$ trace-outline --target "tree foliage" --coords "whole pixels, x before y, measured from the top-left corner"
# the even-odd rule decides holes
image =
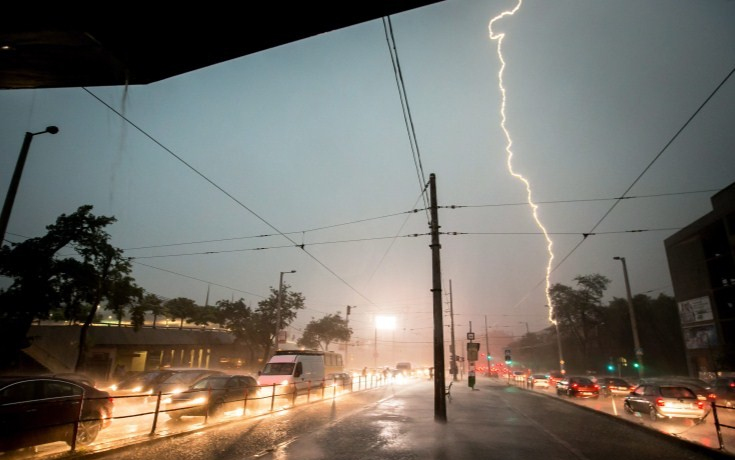
[[[607,365],[613,364],[613,372],[638,376],[632,365],[636,358],[629,307],[626,299],[614,298],[605,305],[601,300],[608,283],[607,279],[598,275],[576,277],[577,287],[555,284],[551,290],[566,368],[570,372],[592,371],[602,373],[610,372]],[[676,302],[673,297],[662,294],[655,298],[641,293],[632,298],[640,344],[644,352],[643,363],[645,375],[664,375],[687,374],[684,345]],[[555,327],[551,324],[548,328],[533,334],[529,334],[507,346],[513,349],[514,360],[534,369],[547,370],[558,369],[558,341]],[[623,358],[629,365],[617,367]]]
[[[129,261],[122,256],[122,251],[110,245],[110,235],[103,229],[116,221],[113,217],[92,215],[92,205],[78,207],[76,212],[59,216],[54,224],[47,226],[47,235],[0,247],[0,274],[12,279],[11,284],[7,289],[0,290],[0,368],[9,367],[17,364],[21,350],[29,346],[27,333],[34,319],[48,319],[52,311],[62,311],[65,318],[75,322],[83,322],[80,334],[78,368],[84,365],[84,352],[87,330],[94,318],[98,306],[104,302],[125,302],[141,293],[129,275],[131,270]],[[58,253],[62,248],[73,254],[68,257],[60,257]]]
[[[196,314],[195,310],[197,307],[195,301],[191,299],[183,297],[177,297],[164,302],[165,313],[168,318],[174,321],[179,321],[180,324],[179,329],[183,329],[184,322],[193,318]]]
[[[279,291],[271,286],[271,296],[258,302],[258,307],[255,311],[254,318],[257,324],[256,333],[257,340],[264,351],[264,358],[270,355],[275,337],[276,331],[282,330],[296,319],[299,310],[303,309],[305,300],[301,293],[289,291],[290,285],[284,283],[282,286],[281,295],[280,322],[278,320],[279,315],[277,314]]]
[[[329,314],[318,320],[313,320],[308,323],[302,335],[301,339],[298,340],[297,345],[309,348],[320,348],[324,351],[327,351],[330,344],[335,341],[342,341],[346,342],[350,339],[352,332],[348,325],[347,319],[341,317],[338,311],[336,315]]]
[[[550,292],[555,318],[559,323],[560,327],[574,337],[582,358],[583,365],[588,368],[591,342],[596,336],[597,328],[603,324],[603,313],[601,300],[609,283],[609,279],[602,275],[594,274],[593,275],[579,276],[575,278],[578,288],[574,288],[560,284],[551,285]]]

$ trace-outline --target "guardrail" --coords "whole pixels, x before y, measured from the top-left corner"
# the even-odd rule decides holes
[[[723,451],[725,450],[725,446],[722,434],[722,428],[735,429],[735,426],[730,425],[721,423],[717,411],[718,408],[725,409],[731,411],[735,408],[722,405],[716,404],[716,400],[711,403],[711,412],[712,412],[716,429],[719,446],[719,449]]]
[[[357,376],[348,380],[339,380],[325,379],[318,381],[308,381],[301,384],[253,386],[243,388],[241,396],[227,399],[228,417],[215,417],[212,395],[215,389],[189,390],[176,393],[165,393],[161,392],[151,395],[112,395],[114,407],[112,418],[104,420],[108,426],[116,421],[129,424],[130,419],[136,419],[137,430],[125,435],[137,438],[143,436],[152,437],[164,434],[160,428],[160,414],[168,414],[172,420],[177,421],[176,412],[188,414],[193,411],[204,416],[203,425],[221,421],[247,418],[284,410],[309,403],[335,399],[342,394],[375,389],[392,382],[392,378],[378,374],[370,376]],[[82,423],[103,421],[98,418],[83,418],[81,408],[92,399],[82,394],[80,408],[75,420],[66,422],[71,428],[73,434],[67,443],[71,452],[77,451],[76,435]],[[114,442],[119,439],[104,439],[104,432],[110,432],[110,428],[100,431],[99,439],[91,447],[109,442]],[[174,396],[183,394],[189,395],[184,402],[175,401]],[[40,429],[53,428],[52,426],[45,426]],[[194,428],[180,431],[190,431]],[[34,433],[27,433],[30,437]]]

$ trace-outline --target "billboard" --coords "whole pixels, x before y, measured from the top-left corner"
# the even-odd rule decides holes
[[[692,299],[678,303],[680,321],[682,325],[704,321],[713,321],[713,315],[709,297],[705,296],[698,298]]]

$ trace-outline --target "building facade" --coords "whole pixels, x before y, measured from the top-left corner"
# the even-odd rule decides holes
[[[735,371],[735,182],[710,198],[713,210],[668,238],[664,242],[675,298],[678,304],[682,335],[685,343],[689,373],[694,376],[707,377],[719,372]]]

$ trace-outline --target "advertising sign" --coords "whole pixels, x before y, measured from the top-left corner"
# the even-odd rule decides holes
[[[678,303],[679,312],[681,324],[684,325],[691,323],[705,321],[713,321],[713,315],[709,297],[705,296],[698,298],[692,299]]]

